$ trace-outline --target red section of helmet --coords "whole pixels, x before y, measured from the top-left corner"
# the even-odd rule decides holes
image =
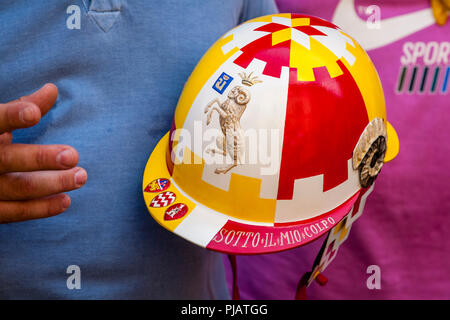
[[[326,36],[326,34],[325,34],[311,26],[307,25],[309,26],[301,26],[293,27],[293,29],[295,29],[304,33],[308,35],[309,36],[319,35],[322,36]]]
[[[290,49],[291,39],[272,46],[272,33],[289,28],[289,26],[272,22],[255,29],[254,31],[270,32],[270,33],[252,42],[241,48],[242,54],[234,60],[234,63],[246,69],[255,57],[256,58],[265,62],[266,64],[263,74],[279,78],[281,75],[281,70],[283,66],[289,67],[290,57]],[[291,14],[292,19],[299,18],[310,18],[310,25],[304,26],[292,27],[308,35],[320,35],[324,36],[326,35],[313,27],[316,26],[323,26],[335,29],[337,28],[335,25],[319,18],[298,14]]]
[[[368,123],[368,117],[363,98],[356,83],[343,63],[336,61],[344,74],[331,79],[326,67],[314,68],[315,81],[305,82],[297,80],[297,69],[290,68],[290,75],[283,146],[277,199],[292,199],[295,180],[322,174],[324,179],[323,192],[333,188],[348,180],[348,161],[352,156],[353,150],[361,134]]]
[[[234,63],[246,69],[255,57],[256,58],[265,62],[266,64],[263,74],[274,77],[280,78],[281,72],[283,66],[289,66],[290,56],[290,45],[291,41],[289,40],[282,42],[272,47],[272,34],[269,34],[256,40],[241,48],[242,54],[234,60]]]
[[[281,30],[289,28],[289,26],[284,25],[277,23],[271,23],[264,25],[256,29],[253,30],[256,31],[261,31],[273,33]]]

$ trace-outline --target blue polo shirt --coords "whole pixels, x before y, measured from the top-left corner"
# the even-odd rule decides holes
[[[244,20],[276,12],[273,0],[190,0],[183,1],[69,0],[29,1],[1,0],[0,8],[0,101],[5,102],[29,94],[49,81],[59,87],[59,96],[55,105],[36,127],[14,132],[14,142],[38,144],[66,144],[74,146],[79,151],[79,165],[87,170],[90,178],[84,187],[70,193],[72,205],[64,214],[46,219],[0,225],[0,298],[77,299],[227,299],[228,295],[221,255],[195,246],[160,227],[149,215],[141,194],[142,175],[147,159],[158,141],[170,127],[173,113],[184,83],[202,55],[221,35]]]

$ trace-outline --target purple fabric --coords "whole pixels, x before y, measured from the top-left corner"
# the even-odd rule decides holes
[[[314,283],[307,289],[308,299],[450,299],[449,223],[450,203],[450,129],[449,78],[446,92],[442,92],[446,70],[450,64],[450,54],[444,52],[439,65],[431,60],[424,64],[423,57],[407,64],[408,70],[402,94],[396,92],[402,67],[401,58],[408,47],[422,41],[426,46],[435,41],[439,45],[450,41],[450,21],[443,27],[433,25],[385,46],[368,51],[379,73],[384,88],[388,118],[398,133],[400,142],[400,152],[396,159],[385,165],[375,185],[375,189],[369,197],[363,215],[353,226],[349,237],[340,249],[337,257],[323,273],[330,279],[325,288]],[[240,293],[242,299],[293,299],[298,281],[304,272],[309,271],[324,239],[323,237],[312,244],[282,253],[257,256],[241,256],[237,258]],[[331,21],[339,0],[278,0],[280,12],[295,12],[315,15]],[[380,8],[381,20],[420,10],[429,6],[428,0],[404,1],[390,1],[376,1]],[[381,289],[368,289],[366,282],[369,276],[366,268],[371,265],[378,265],[381,270]],[[440,72],[434,93],[430,93],[434,69],[440,65]],[[361,18],[362,9],[373,2],[356,0],[354,8]],[[413,66],[417,66],[415,86],[411,93],[408,93]],[[419,93],[425,65],[429,70],[423,93]],[[228,267],[228,278],[231,286],[231,273]],[[343,30],[351,35],[353,30]],[[434,56],[431,48],[429,57]]]

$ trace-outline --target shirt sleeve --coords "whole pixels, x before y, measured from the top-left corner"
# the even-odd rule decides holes
[[[243,7],[240,19],[240,23],[261,16],[278,13],[279,12],[276,4],[274,0],[244,0]]]

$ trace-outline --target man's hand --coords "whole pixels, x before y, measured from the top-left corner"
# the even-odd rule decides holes
[[[77,189],[84,185],[87,179],[87,174],[85,170],[75,166],[78,162],[78,153],[74,148],[64,145],[39,145],[13,144],[11,131],[36,125],[49,110],[57,99],[58,91],[56,86],[52,84],[47,84],[39,90],[28,96],[0,105],[0,223],[12,222],[49,217],[64,212],[70,205],[70,197],[62,192]]]

